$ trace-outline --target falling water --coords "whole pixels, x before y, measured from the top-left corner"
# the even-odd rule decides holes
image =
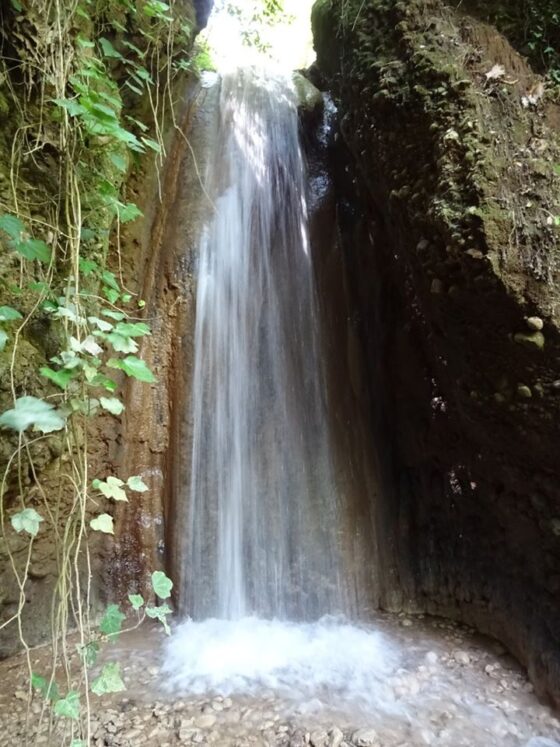
[[[291,82],[275,76],[264,79],[250,69],[225,76],[221,82],[219,128],[206,179],[206,190],[215,205],[202,235],[198,273],[193,394],[193,433],[189,549],[187,568],[186,611],[196,619],[211,617],[238,619],[251,615],[297,620],[314,620],[326,613],[347,612],[342,587],[336,497],[328,433],[313,264],[308,238],[305,190],[305,166],[299,142],[297,104]]]

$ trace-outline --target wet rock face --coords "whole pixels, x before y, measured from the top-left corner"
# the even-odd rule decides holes
[[[213,0],[194,0],[194,5],[196,13],[197,22],[200,28],[204,28],[207,22],[214,3]]]
[[[314,9],[314,32],[323,87],[332,90],[338,101],[343,145],[338,155],[338,215],[348,269],[359,306],[361,339],[369,357],[369,384],[373,393],[372,430],[385,452],[385,497],[376,511],[382,558],[383,605],[390,608],[420,609],[460,618],[501,639],[528,667],[537,687],[560,703],[560,573],[560,471],[559,467],[560,365],[558,266],[559,235],[550,216],[559,214],[560,183],[553,167],[560,159],[557,131],[558,110],[540,94],[540,81],[495,30],[467,16],[455,16],[437,0],[389,3],[379,0],[364,6],[319,0]]]

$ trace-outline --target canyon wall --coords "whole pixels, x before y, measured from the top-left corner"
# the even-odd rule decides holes
[[[560,110],[538,75],[495,29],[436,0],[352,2],[319,0],[312,15],[318,61],[311,73],[317,84],[333,93],[339,108],[341,138],[331,151],[338,175],[337,213],[346,266],[359,311],[357,326],[368,357],[372,436],[382,450],[385,492],[376,511],[381,558],[382,607],[393,610],[425,611],[462,620],[502,640],[527,667],[539,691],[560,702],[560,631],[559,614],[560,508],[559,469],[560,362],[558,268],[560,236],[554,217],[559,214],[560,179],[554,165],[560,162],[558,134]]]

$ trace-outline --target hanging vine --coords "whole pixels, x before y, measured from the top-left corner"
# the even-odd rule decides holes
[[[0,183],[0,229],[2,301],[0,308],[0,354],[9,361],[9,395],[0,417],[5,459],[0,486],[0,521],[3,543],[19,591],[15,609],[0,627],[15,626],[26,655],[29,675],[29,698],[42,697],[43,707],[36,733],[45,726],[59,735],[61,745],[89,746],[91,697],[124,689],[118,662],[109,662],[93,678],[91,672],[102,644],[118,635],[129,612],[136,628],[147,617],[160,620],[166,630],[172,582],[159,570],[150,577],[156,604],[147,604],[139,594],[130,595],[125,607],[109,604],[98,622],[92,617],[90,537],[113,533],[113,521],[104,501],[127,501],[130,493],[148,490],[141,477],[90,474],[90,437],[92,420],[100,411],[119,417],[125,406],[119,396],[120,375],[153,384],[155,376],[138,355],[138,339],[150,334],[150,326],[141,318],[143,302],[125,287],[119,245],[120,227],[142,216],[139,207],[125,198],[125,182],[139,159],[152,151],[159,166],[165,157],[164,130],[174,119],[172,91],[177,74],[193,65],[187,55],[194,38],[193,20],[178,3],[150,0],[31,0],[28,4],[15,0],[2,13],[0,57],[0,117],[5,123],[2,146],[9,149],[9,173]],[[34,672],[25,630],[25,609],[35,541],[46,531],[54,544],[57,574],[51,611],[52,658],[48,671]],[[28,342],[42,329],[46,361],[39,365]],[[16,534],[27,541],[23,564],[11,548]],[[25,354],[31,362],[22,376],[17,364]],[[44,456],[46,447],[57,457],[51,464]],[[70,644],[69,630],[76,630],[75,646]],[[34,740],[30,725],[26,744]]]

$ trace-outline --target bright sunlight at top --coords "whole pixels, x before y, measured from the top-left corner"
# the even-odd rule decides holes
[[[313,0],[217,0],[207,28],[203,33],[203,38],[207,41],[212,60],[219,72],[226,72],[231,69],[253,65],[269,65],[287,70],[310,66],[314,59],[310,17]]]

